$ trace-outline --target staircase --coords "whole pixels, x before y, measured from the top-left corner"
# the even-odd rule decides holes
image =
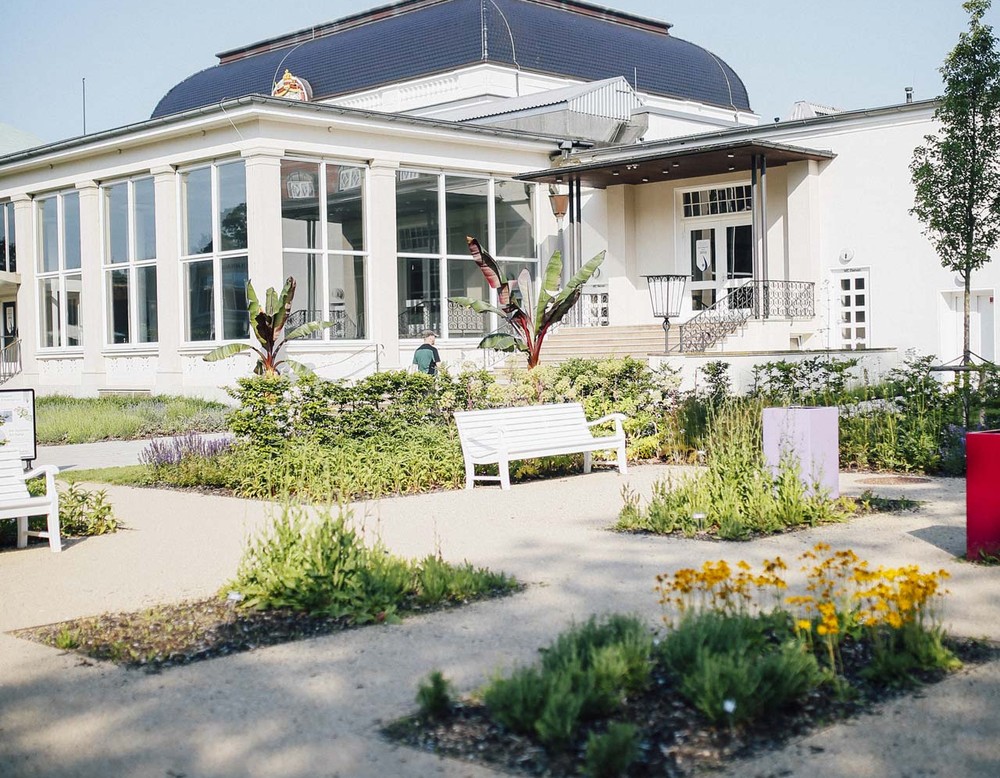
[[[21,372],[21,343],[19,339],[14,339],[5,346],[0,352],[0,384],[5,383],[16,375]]]
[[[555,332],[547,335],[541,351],[541,364],[546,365],[558,364],[573,358],[594,359],[629,356],[645,361],[649,354],[662,354],[664,350],[664,333],[661,325],[639,325],[612,327],[574,327],[562,326]],[[679,333],[674,326],[670,331],[670,345],[673,350],[677,350]]]

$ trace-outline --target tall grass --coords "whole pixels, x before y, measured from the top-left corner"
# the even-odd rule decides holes
[[[809,492],[802,482],[797,463],[787,459],[782,461],[776,477],[765,463],[762,451],[762,403],[758,400],[726,402],[717,409],[709,407],[707,437],[707,469],[675,481],[669,477],[654,484],[652,499],[643,508],[635,495],[626,492],[624,506],[619,516],[617,529],[649,531],[659,534],[679,532],[689,535],[705,532],[727,539],[745,539],[755,534],[775,532],[799,525],[811,525],[840,518],[839,506],[815,487]]]
[[[76,398],[59,395],[37,397],[36,406],[36,425],[38,442],[44,444],[81,443],[108,440],[126,440],[196,431],[206,432],[224,430],[226,405],[194,398],[174,396],[134,397],[112,396],[93,398]]]

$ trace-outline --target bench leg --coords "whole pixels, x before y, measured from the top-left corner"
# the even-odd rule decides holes
[[[17,531],[16,544],[17,549],[24,548],[27,546],[28,534],[28,517],[24,516],[15,518]]]
[[[474,488],[475,466],[473,462],[469,460],[465,460],[465,467],[466,474],[465,487],[468,491]]]
[[[510,490],[509,460],[502,459],[498,463],[498,470],[501,488],[503,490]]]
[[[587,451],[583,455],[584,459],[583,464],[583,470],[584,474],[590,473],[592,468],[592,452]]]
[[[618,467],[620,474],[627,474],[627,466],[626,447],[624,443],[617,450]]]
[[[62,548],[60,534],[59,517],[57,509],[52,509],[47,516],[47,527],[49,544],[51,552],[61,552]]]

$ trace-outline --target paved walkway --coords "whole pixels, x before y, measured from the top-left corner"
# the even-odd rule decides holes
[[[479,687],[496,669],[536,660],[537,650],[573,621],[608,611],[636,612],[654,622],[659,618],[653,587],[656,573],[717,558],[756,562],[779,553],[788,560],[819,540],[854,549],[875,564],[916,563],[953,572],[944,618],[954,633],[1000,639],[1000,568],[977,568],[956,559],[964,547],[964,483],[939,478],[902,485],[871,484],[883,496],[907,495],[927,502],[919,513],[877,516],[743,544],[619,535],[605,531],[620,507],[623,482],[645,495],[666,466],[635,467],[626,480],[611,471],[517,485],[508,493],[491,488],[389,499],[354,505],[355,516],[397,553],[418,557],[439,549],[445,558],[508,571],[531,585],[517,596],[404,620],[400,625],[370,627],[175,668],[154,676],[91,661],[9,636],[10,629],[212,594],[234,573],[245,536],[264,522],[273,508],[262,503],[189,493],[107,487],[127,532],[70,542],[61,555],[41,546],[0,552],[0,776],[198,776],[493,776],[491,770],[388,744],[377,735],[380,724],[413,711],[416,681],[439,668],[465,693]],[[996,664],[968,671],[866,717],[824,729],[781,751],[732,768],[731,776],[996,776],[1000,762],[1000,670]],[[842,475],[844,492],[859,493],[879,476]]]

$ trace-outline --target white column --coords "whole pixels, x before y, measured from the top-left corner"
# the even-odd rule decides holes
[[[100,188],[94,180],[76,184],[79,193],[80,207],[81,272],[82,276],[81,310],[84,358],[81,386],[85,394],[96,394],[98,389],[106,387],[106,379],[103,352],[105,340],[103,308],[104,304],[102,290],[102,226],[100,210]]]
[[[259,298],[263,301],[266,289],[272,287],[280,291],[284,282],[282,253],[281,214],[281,185],[280,162],[284,152],[280,149],[261,147],[242,151],[246,166],[248,249],[248,267],[249,277]]]
[[[180,263],[177,174],[172,166],[162,166],[151,169],[154,181],[156,245],[158,357],[157,364],[156,393],[181,393],[183,386],[183,376],[179,350],[184,325],[183,286]]]
[[[36,356],[39,341],[38,334],[39,329],[36,281],[36,245],[33,214],[34,202],[26,193],[11,197],[14,207],[17,273],[20,277],[20,284],[17,294],[17,320],[18,332],[21,343],[21,359],[22,367],[21,384],[26,387],[36,386],[38,382],[38,369]]]
[[[397,300],[398,275],[396,253],[396,198],[395,188],[397,163],[373,159],[370,166],[369,211],[366,217],[368,229],[368,303],[370,327],[369,338],[373,340],[380,352],[378,357],[380,369],[398,369],[400,365]]]
[[[819,254],[820,228],[819,162],[809,160],[787,164],[787,242],[784,271],[786,280],[819,280],[821,263]]]

